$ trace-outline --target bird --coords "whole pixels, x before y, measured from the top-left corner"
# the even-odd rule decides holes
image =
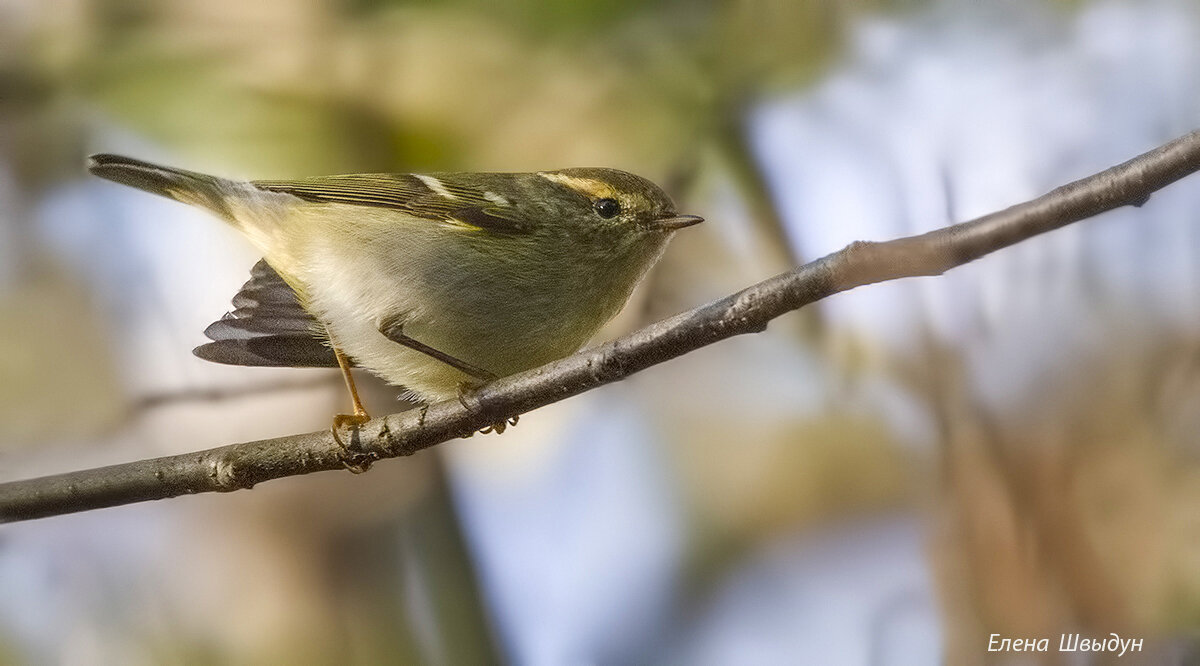
[[[451,399],[496,378],[542,365],[577,351],[620,310],[676,231],[703,221],[700,216],[679,214],[672,199],[652,181],[616,168],[582,167],[522,173],[477,172],[345,174],[285,180],[236,180],[104,153],[89,156],[86,168],[96,176],[208,210],[240,232],[263,256],[233,301],[234,309],[204,330],[210,340],[193,351],[208,361],[245,366],[340,367],[351,399],[352,413],[334,416],[333,433],[345,425],[357,427],[370,418],[359,397],[350,367],[363,368],[425,403]]]

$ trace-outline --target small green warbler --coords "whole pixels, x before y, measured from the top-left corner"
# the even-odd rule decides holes
[[[703,221],[699,216],[679,215],[669,196],[649,180],[611,168],[576,168],[529,173],[358,174],[287,180],[236,181],[168,167],[115,155],[91,155],[87,169],[97,176],[210,210],[244,234],[264,256],[232,303],[236,309],[204,331],[213,341],[194,350],[201,358],[229,364],[303,367],[340,366],[352,398],[354,413],[335,417],[334,428],[367,421],[348,367],[357,365],[429,402],[452,398],[468,386],[541,365],[576,351],[623,306],[637,283],[660,256],[674,231]]]

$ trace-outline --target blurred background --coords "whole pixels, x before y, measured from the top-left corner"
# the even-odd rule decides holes
[[[1200,178],[1193,176],[1156,195],[1144,208],[1119,210],[1016,246],[945,275],[860,288],[776,321],[767,332],[721,343],[618,383],[527,415],[504,436],[480,435],[376,466],[368,474],[328,473],[269,482],[249,492],[181,498],[0,527],[0,663],[129,664],[283,663],[756,664],[971,664],[1005,658],[986,651],[990,635],[1050,639],[1052,660],[1060,633],[1145,638],[1146,650],[1125,663],[1185,663],[1200,658],[1200,226]],[[0,481],[321,429],[348,405],[337,371],[220,367],[191,356],[205,326],[223,314],[257,256],[237,234],[200,211],[84,175],[85,154],[112,151],[228,176],[270,178],[366,171],[527,170],[592,165],[623,167],[667,185],[682,209],[709,220],[681,234],[603,339],[708,301],[859,239],[886,240],[986,214],[1110,166],[1200,125],[1200,3],[1186,0],[827,0],[573,1],[399,0],[0,0]],[[398,411],[397,392],[360,374],[371,413]]]

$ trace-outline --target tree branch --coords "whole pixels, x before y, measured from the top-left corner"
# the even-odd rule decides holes
[[[366,464],[379,459],[409,455],[452,438],[467,436],[485,426],[624,378],[636,372],[732,336],[763,331],[772,319],[832,294],[875,282],[918,276],[932,276],[1028,238],[1124,205],[1142,206],[1154,192],[1200,169],[1200,131],[1196,131],[1115,167],[1067,185],[1031,201],[967,222],[920,235],[879,243],[858,241],[838,252],[759,283],[737,293],[553,363],[488,383],[469,398],[470,410],[454,399],[371,420],[350,438],[349,453],[340,448],[327,431],[236,444],[198,452],[0,484],[0,522],[22,520],[202,492],[241,490],[271,479]]]

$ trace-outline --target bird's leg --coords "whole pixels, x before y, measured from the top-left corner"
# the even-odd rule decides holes
[[[335,428],[350,423],[357,426],[367,422],[370,418],[360,400],[347,358],[338,348],[334,347],[334,352],[350,395],[352,400],[353,414],[339,414],[335,416]]]
[[[441,361],[483,383],[499,378],[495,374],[466,362],[418,341],[403,333],[403,322],[392,320],[382,324],[379,329],[384,336],[397,343]],[[518,417],[514,417],[481,429],[480,432],[484,434],[494,431],[498,434],[503,433],[508,425],[516,425]],[[467,382],[459,383],[458,392],[459,403],[469,410],[473,409],[468,405],[466,398],[469,392],[475,388]]]
[[[390,340],[438,360],[482,382],[487,382],[496,379],[497,375],[420,342],[403,333],[403,323],[398,321],[390,321],[381,325],[379,329],[382,334]]]
[[[346,425],[356,428],[364,424],[370,419],[359,398],[348,360],[338,347],[333,346],[333,350],[352,400],[353,408],[353,414],[338,414],[334,416],[331,431],[332,436],[341,448],[349,453],[349,449],[339,435],[339,429]],[[351,471],[355,473],[365,472],[370,467],[370,463],[359,463],[343,460],[343,464]]]

